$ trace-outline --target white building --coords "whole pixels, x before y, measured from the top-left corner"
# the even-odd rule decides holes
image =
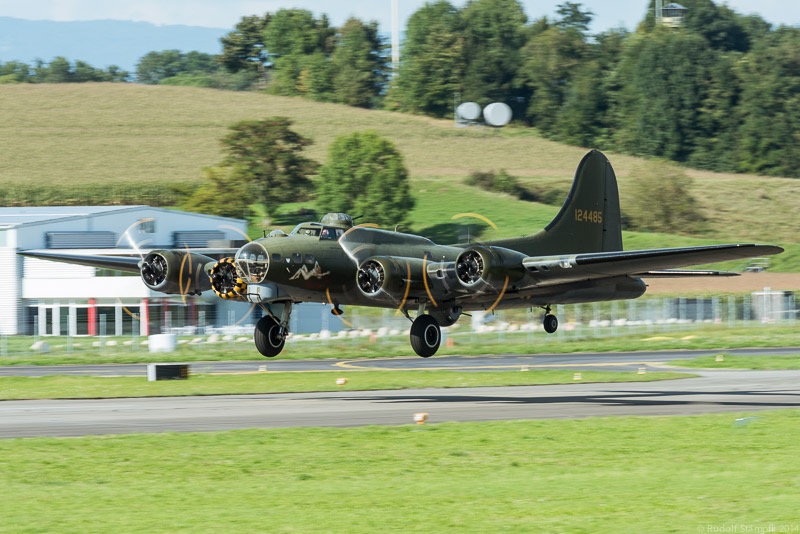
[[[246,240],[247,223],[242,220],[142,206],[106,206],[102,207],[56,207],[0,208],[0,264],[3,274],[0,278],[0,334],[9,335],[38,333],[42,335],[125,335],[137,330],[141,335],[160,332],[167,328],[189,325],[221,326],[248,319],[249,304],[224,302],[212,297],[192,297],[172,296],[150,291],[137,276],[82,266],[66,264],[19,256],[16,252],[34,249],[57,249],[61,252],[90,253],[113,253],[115,249],[194,248],[218,249],[203,253],[215,257],[221,256],[225,249],[236,248]]]

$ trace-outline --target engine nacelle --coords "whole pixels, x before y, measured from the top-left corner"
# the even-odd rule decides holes
[[[216,260],[201,254],[171,250],[157,250],[149,253],[141,263],[140,272],[144,284],[151,290],[167,294],[179,294],[186,295],[199,294],[211,288],[211,281],[204,269],[205,265]]]
[[[217,262],[209,269],[210,285],[218,297],[227,300],[243,301],[247,300],[246,291],[247,285],[240,274],[241,269],[237,265],[237,261],[233,258],[228,257],[222,259]]]
[[[357,273],[357,284],[362,293],[369,297],[381,300],[399,300],[404,298],[409,291],[420,289],[423,285],[423,259],[382,257],[367,258],[359,267]]]
[[[473,290],[493,289],[498,291],[508,284],[516,282],[524,276],[525,272],[522,261],[525,257],[523,253],[499,247],[475,246],[467,249],[458,256],[455,263],[455,269],[457,278],[464,287]]]

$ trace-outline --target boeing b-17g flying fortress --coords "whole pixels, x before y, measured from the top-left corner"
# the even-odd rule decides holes
[[[544,330],[555,333],[559,323],[551,311],[552,305],[638,298],[647,290],[643,279],[651,277],[702,276],[727,276],[735,273],[701,270],[677,270],[688,266],[776,254],[784,250],[773,245],[737,244],[642,250],[623,250],[619,199],[616,177],[608,159],[597,150],[587,153],[578,166],[570,192],[556,217],[542,230],[529,236],[457,245],[439,245],[425,237],[356,224],[348,214],[329,213],[319,222],[301,223],[289,234],[276,230],[231,252],[232,256],[219,260],[187,250],[152,250],[143,257],[84,255],[28,250],[20,254],[45,259],[140,273],[143,283],[152,290],[168,294],[198,294],[212,289],[219,298],[254,303],[266,312],[255,326],[254,339],[257,350],[266,357],[278,356],[285,344],[293,303],[329,302],[335,315],[344,313],[340,306],[350,305],[397,308],[411,320],[410,342],[417,355],[428,358],[436,353],[441,341],[441,328],[454,324],[462,314],[472,311],[541,306],[545,311]]]

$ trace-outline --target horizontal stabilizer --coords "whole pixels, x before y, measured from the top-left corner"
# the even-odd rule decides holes
[[[727,271],[694,270],[658,270],[656,271],[650,271],[642,273],[635,273],[634,276],[646,278],[663,278],[686,277],[698,277],[709,276],[726,277],[739,276],[739,273]]]

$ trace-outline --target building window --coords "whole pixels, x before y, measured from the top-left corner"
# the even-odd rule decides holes
[[[155,218],[146,218],[141,220],[140,218],[138,227],[140,233],[150,234],[154,234],[156,231]]]

